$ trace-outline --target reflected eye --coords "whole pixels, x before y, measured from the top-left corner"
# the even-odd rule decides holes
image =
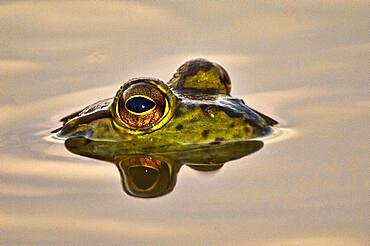
[[[129,174],[131,177],[133,182],[139,189],[146,190],[150,188],[158,181],[159,175],[159,171],[155,169],[149,167],[143,166],[134,166],[129,169]]]
[[[150,110],[155,108],[156,104],[152,99],[146,96],[139,95],[137,96],[133,96],[129,98],[126,102],[125,106],[130,113],[139,115],[144,113],[148,113]]]

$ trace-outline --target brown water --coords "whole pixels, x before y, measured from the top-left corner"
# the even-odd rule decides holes
[[[369,139],[368,53],[370,46],[368,31],[368,1],[287,1],[263,3],[189,1],[178,4],[174,1],[155,4],[148,2],[40,2],[0,2],[0,245],[104,245],[108,244],[167,245],[368,245],[369,217],[368,183]],[[126,195],[122,190],[118,171],[114,165],[70,154],[61,143],[46,141],[49,130],[59,126],[58,118],[100,99],[113,96],[123,80],[139,76],[152,76],[167,80],[179,65],[193,57],[204,57],[219,63],[227,69],[233,81],[233,94],[244,99],[247,104],[279,120],[283,135],[266,142],[263,149],[247,157],[228,163],[217,172],[204,174],[182,166],[174,192],[159,198],[141,199]]]

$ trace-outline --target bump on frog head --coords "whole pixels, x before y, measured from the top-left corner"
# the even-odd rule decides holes
[[[221,66],[217,64],[201,58],[188,61],[179,67],[169,82],[169,86],[174,90],[188,91],[192,93],[205,94],[219,94],[230,95],[231,89],[231,82],[230,78],[225,69]]]

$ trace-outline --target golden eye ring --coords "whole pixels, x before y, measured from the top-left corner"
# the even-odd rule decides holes
[[[157,79],[149,78],[137,78],[128,81],[118,90],[111,106],[111,111],[115,127],[119,128],[123,131],[136,135],[145,134],[159,129],[169,122],[173,115],[176,109],[177,99],[168,86],[163,82]],[[146,101],[147,105],[138,110],[137,106],[140,105],[140,100]],[[131,107],[133,103],[135,107]]]

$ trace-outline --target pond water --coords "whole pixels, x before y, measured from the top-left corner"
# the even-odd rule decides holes
[[[368,193],[369,134],[368,55],[370,44],[368,33],[368,5],[366,1],[283,1],[276,3],[194,1],[180,2],[102,2],[45,2],[1,1],[0,7],[0,245],[100,245],[104,244],[165,245],[181,244],[188,245],[367,245],[369,224]],[[121,84],[132,77],[149,76],[168,80],[178,66],[194,57],[204,57],[224,66],[232,78],[232,94],[244,100],[246,104],[278,120],[281,134],[266,141],[262,149],[246,157],[229,162],[215,172],[200,172],[184,165],[177,175],[177,184],[172,192],[158,198],[146,199],[132,197],[123,192],[120,175],[116,165],[71,154],[63,144],[47,139],[51,130],[60,126],[60,118],[98,100],[113,96]]]

